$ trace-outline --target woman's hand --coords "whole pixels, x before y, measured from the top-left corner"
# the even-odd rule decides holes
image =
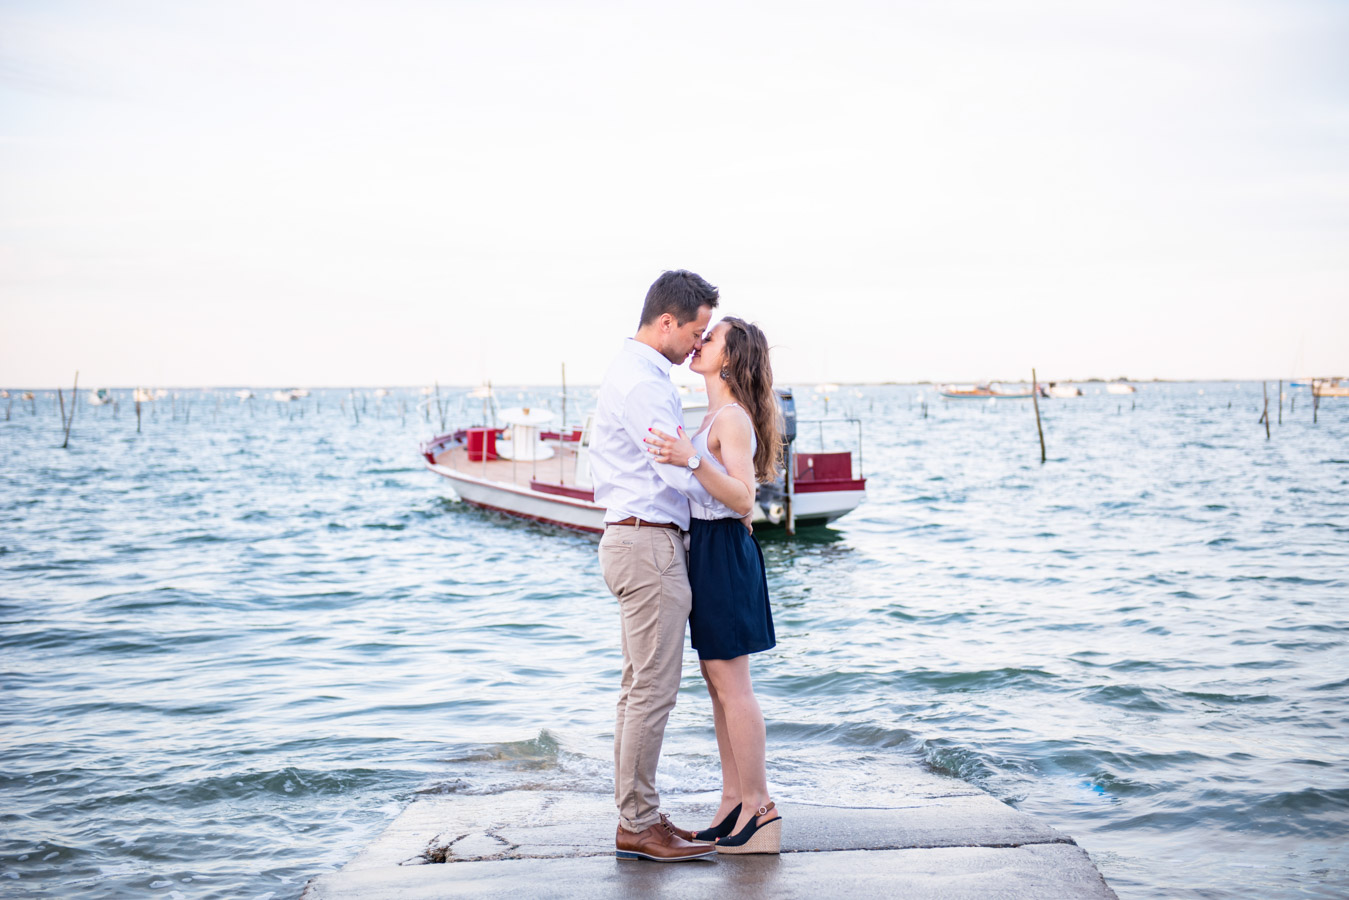
[[[695,449],[681,426],[677,428],[678,434],[675,438],[655,428],[649,429],[652,435],[644,439],[655,461],[678,466],[685,466],[690,458],[695,455]]]

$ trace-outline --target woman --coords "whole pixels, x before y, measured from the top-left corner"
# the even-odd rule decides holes
[[[695,475],[714,500],[710,505],[691,503],[689,577],[692,590],[691,636],[711,699],[723,780],[721,802],[711,827],[695,833],[692,839],[715,843],[719,853],[779,853],[781,820],[768,793],[765,765],[765,726],[749,673],[749,654],[773,648],[775,641],[762,555],[749,526],[757,482],[773,480],[780,466],[781,448],[768,345],[763,332],[755,325],[727,316],[711,330],[693,356],[689,367],[705,377],[709,408],[699,432],[690,440],[682,430],[674,437],[654,429],[649,448],[658,462],[684,467],[696,456]]]

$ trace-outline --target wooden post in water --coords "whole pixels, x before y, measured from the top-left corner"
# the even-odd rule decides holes
[[[141,433],[142,412],[141,405],[141,390],[138,386],[134,391],[134,402],[137,421],[137,434]]]
[[[1266,432],[1267,442],[1270,438],[1270,423],[1268,413],[1268,401],[1267,382],[1262,382],[1263,401],[1264,405],[1263,413],[1261,419],[1263,420]]]
[[[1313,412],[1313,423],[1317,425],[1317,421],[1319,406],[1319,396],[1317,392],[1318,379],[1312,379],[1311,384]]]
[[[58,387],[59,412],[63,429],[64,429],[66,420],[65,406],[64,402],[63,389]]]
[[[442,401],[438,380],[435,381],[435,394],[440,424],[440,432],[442,435],[445,431],[445,420],[444,407]]]
[[[1278,423],[1281,427],[1282,421],[1283,392],[1282,387],[1282,380],[1279,380],[1278,385]]]
[[[65,434],[62,449],[68,449],[68,445],[70,432],[77,406],[78,378],[78,370],[75,374],[74,383],[72,390],[72,401],[70,409],[69,416],[65,421]]]
[[[1038,396],[1036,371],[1033,367],[1032,372],[1032,397],[1035,414],[1041,452],[1041,461],[1043,465],[1047,458],[1040,414],[1038,407]]]

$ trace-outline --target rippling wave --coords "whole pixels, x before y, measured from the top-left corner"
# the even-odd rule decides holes
[[[357,424],[348,392],[322,392],[288,406],[187,391],[147,411],[139,436],[129,406],[81,409],[65,453],[51,397],[3,422],[4,491],[0,499],[0,799],[0,888],[23,896],[296,898],[307,878],[343,864],[417,793],[488,793],[527,787],[609,794],[619,634],[591,539],[465,507],[416,460],[416,442],[433,428],[408,394],[366,401]],[[838,524],[791,539],[762,534],[780,645],[755,660],[755,679],[767,719],[772,789],[785,802],[902,806],[906,769],[920,765],[970,781],[1076,837],[1122,897],[1332,897],[1347,893],[1349,639],[1349,404],[1323,403],[1316,426],[1300,405],[1267,442],[1255,422],[1260,385],[1151,385],[1125,401],[1102,394],[1042,405],[1051,462],[1040,466],[1032,415],[1019,403],[942,404],[918,387],[844,388],[830,407],[865,419],[868,502]],[[690,651],[658,781],[664,792],[709,797],[720,788],[708,704]],[[518,401],[557,406],[552,391],[520,389]],[[822,413],[822,396],[802,391],[802,419]]]

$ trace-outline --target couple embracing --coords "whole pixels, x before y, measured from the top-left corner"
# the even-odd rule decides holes
[[[665,271],[649,288],[636,337],[627,340],[601,384],[590,454],[596,502],[607,508],[599,553],[605,582],[617,599],[621,622],[623,664],[615,733],[615,797],[620,816],[615,845],[618,858],[682,861],[724,853],[778,853],[782,821],[768,793],[765,765],[765,727],[749,674],[749,654],[773,648],[775,641],[762,557],[750,525],[756,483],[773,479],[780,464],[781,448],[767,341],[758,326],[728,316],[708,331],[719,297],[717,289],[691,271]],[[693,833],[677,827],[660,811],[655,779],[666,724],[679,688],[686,625],[711,699],[722,774],[722,800],[710,827]],[[668,374],[692,355],[689,367],[707,380],[708,411],[699,431],[691,438],[684,434],[682,404]]]

